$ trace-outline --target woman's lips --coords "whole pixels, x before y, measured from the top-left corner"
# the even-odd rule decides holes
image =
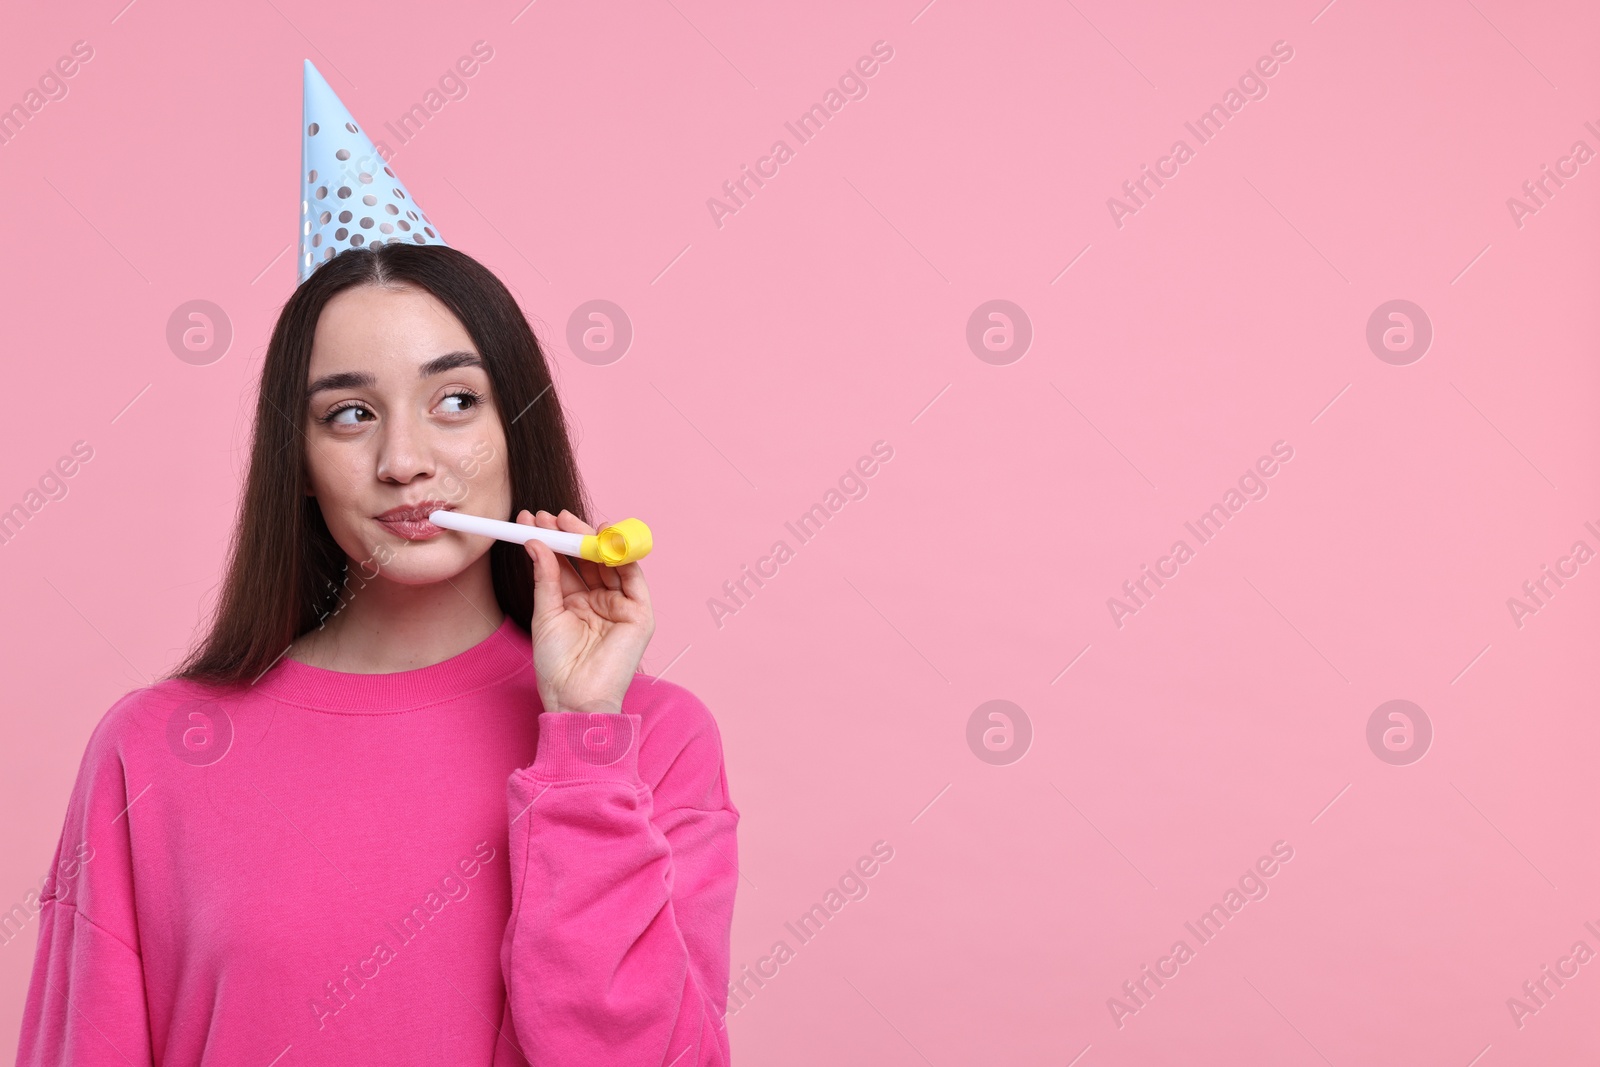
[[[445,532],[444,528],[438,526],[425,519],[378,519],[386,528],[403,538],[412,541],[426,540]]]
[[[428,500],[394,508],[374,518],[396,534],[410,541],[426,540],[447,531],[427,520],[433,511],[441,509],[453,510],[455,505],[436,500]]]

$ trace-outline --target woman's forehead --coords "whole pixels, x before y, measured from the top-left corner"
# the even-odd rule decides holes
[[[329,301],[318,320],[311,355],[311,376],[331,370],[356,369],[345,364],[395,368],[416,367],[449,351],[476,351],[468,332],[447,308],[427,291],[411,288],[400,290],[370,286],[362,286],[343,291]]]

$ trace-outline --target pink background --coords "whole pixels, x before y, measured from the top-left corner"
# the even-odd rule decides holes
[[[0,553],[6,711],[0,764],[0,908],[21,900],[45,875],[86,735],[116,698],[175,663],[214,592],[241,474],[253,387],[273,317],[293,287],[302,58],[310,57],[369,130],[398,118],[480,39],[494,54],[392,162],[446,239],[505,278],[548,343],[602,518],[646,517],[660,547],[647,565],[660,622],[645,665],[695,690],[718,715],[742,823],[733,969],[755,964],[782,938],[796,953],[727,1022],[745,1064],[1554,1064],[1595,1057],[1600,961],[1590,962],[1520,1028],[1506,1002],[1600,923],[1594,703],[1600,562],[1590,562],[1519,628],[1506,602],[1598,525],[1596,160],[1518,226],[1506,201],[1600,125],[1594,10],[1576,2],[1117,4],[830,3],[455,4],[404,15],[391,5],[95,3],[10,6],[0,31],[0,104],[16,102],[78,39],[95,54],[0,152],[8,253],[0,263],[9,385],[0,455],[0,507],[10,507],[79,439],[95,455]],[[1105,602],[1158,557],[1280,439],[1294,459],[1120,629]],[[197,298],[223,307],[235,334],[227,354],[203,366],[178,360],[164,336],[172,311]],[[625,308],[636,336],[621,360],[596,366],[568,350],[566,320],[592,298]],[[1367,319],[1393,298],[1420,305],[1435,333],[1421,360],[1392,366],[1367,347]],[[991,298],[1019,304],[1035,334],[1022,359],[994,366],[967,346],[967,318]],[[1424,758],[1394,766],[1367,745],[1367,719],[1389,699],[1415,701],[1433,726]],[[968,746],[968,718],[987,700],[1014,701],[1032,726],[1025,758],[996,766]],[[880,839],[895,857],[803,947],[785,929]],[[894,55],[807,145],[783,130],[880,39]],[[1294,854],[1209,945],[1184,930],[1279,840]],[[784,530],[880,439],[894,455],[807,545]],[[1208,145],[1184,130],[1279,40],[1294,54]],[[705,202],[781,137],[795,157],[719,229]],[[1182,136],[1196,155],[1119,229],[1106,202]],[[0,1049],[13,1049],[37,925],[0,948]],[[1196,955],[1119,1029],[1106,1001],[1183,937]],[[782,537],[796,555],[719,628],[707,603]]]

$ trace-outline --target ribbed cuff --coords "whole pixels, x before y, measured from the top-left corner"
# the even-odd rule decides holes
[[[526,773],[547,781],[604,779],[639,783],[638,752],[642,718],[639,714],[619,713],[545,712],[538,716],[539,734],[536,756]]]

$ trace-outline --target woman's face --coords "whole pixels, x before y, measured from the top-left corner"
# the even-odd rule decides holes
[[[426,513],[441,506],[495,518],[508,518],[511,506],[505,438],[487,373],[466,329],[436,297],[416,287],[392,288],[364,285],[342,291],[326,304],[316,327],[308,375],[309,400],[306,415],[308,494],[317,498],[326,525],[350,560],[351,573],[370,579],[378,573],[403,584],[425,584],[453,578],[487,553],[491,540],[442,530],[426,521]]]

